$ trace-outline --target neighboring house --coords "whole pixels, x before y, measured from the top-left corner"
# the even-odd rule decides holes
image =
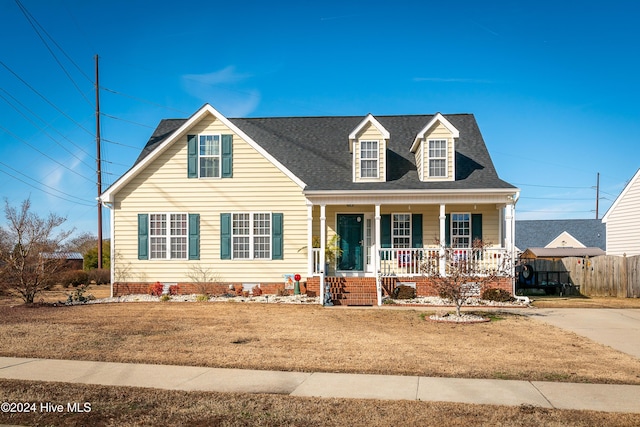
[[[605,223],[607,232],[607,255],[630,256],[640,255],[640,225],[637,219],[637,215],[640,208],[640,168],[628,183],[601,220]]]
[[[61,261],[61,270],[82,270],[84,266],[84,258],[82,254],[78,252],[49,252],[45,253],[41,253],[42,258]]]
[[[285,275],[299,273],[307,292],[325,297],[325,284],[329,286],[334,302],[344,304],[380,304],[383,291],[399,281],[415,284],[419,295],[433,292],[428,279],[421,274],[420,264],[437,258],[441,241],[458,248],[461,254],[468,253],[475,238],[491,244],[482,260],[496,263],[513,252],[514,206],[520,190],[498,177],[473,114],[384,116],[237,118],[229,120],[207,103],[188,119],[162,120],[132,168],[101,195],[102,202],[111,209],[112,290],[114,294],[145,292],[150,283],[179,284],[184,292],[194,291],[203,282],[215,282],[214,290],[222,292],[231,285],[249,287],[259,284],[267,293],[283,285]],[[325,251],[337,233],[338,252]],[[511,280],[499,285],[511,291]]]
[[[529,247],[520,255],[520,259],[525,263],[531,260],[538,259],[552,260],[552,261],[567,257],[592,257],[604,255],[607,253],[603,250],[596,247]]]
[[[556,259],[569,256],[596,256],[605,254],[606,244],[606,231],[605,226],[600,219],[565,219],[561,220],[517,220],[515,226],[515,242],[517,250],[522,253],[520,258],[531,259],[539,258],[548,259]]]

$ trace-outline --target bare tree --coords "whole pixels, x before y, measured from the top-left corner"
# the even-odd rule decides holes
[[[62,256],[59,251],[62,243],[73,231],[61,231],[56,234],[55,230],[65,222],[66,218],[50,213],[47,218],[43,218],[30,211],[31,204],[29,199],[23,201],[19,209],[11,206],[5,198],[5,217],[8,224],[4,227],[0,227],[0,285],[11,293],[19,295],[27,303],[33,303],[35,296],[47,287],[50,279],[66,262],[66,257]]]
[[[468,249],[462,249],[451,247],[443,247],[436,259],[443,262],[435,262],[430,258],[421,265],[422,272],[434,278],[434,285],[439,295],[454,302],[456,306],[456,315],[461,316],[461,307],[470,297],[479,296],[486,286],[497,281],[501,278],[513,276],[513,263],[511,257],[504,253],[500,253],[493,257],[491,253],[486,251],[489,244],[477,239],[472,242],[472,246]],[[440,263],[444,263],[444,274],[441,273]]]

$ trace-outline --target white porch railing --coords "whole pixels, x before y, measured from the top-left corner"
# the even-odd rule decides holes
[[[428,275],[432,272],[438,272],[441,257],[439,248],[414,248],[410,249],[388,248],[380,249],[380,262],[379,269],[381,277],[395,276],[400,277]],[[456,263],[480,273],[485,272],[495,272],[499,274],[504,270],[508,257],[506,248],[486,248],[480,251],[476,249],[448,249],[444,252],[449,258],[446,264]]]

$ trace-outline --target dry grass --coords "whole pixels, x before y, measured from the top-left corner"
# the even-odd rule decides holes
[[[204,366],[305,371],[356,372],[436,376],[640,384],[640,360],[535,320],[513,314],[495,313],[491,323],[464,325],[434,323],[424,319],[428,309],[345,309],[314,306],[217,303],[138,303],[57,307],[43,305],[27,306],[7,300],[0,304],[0,356],[13,356],[193,365]],[[31,425],[111,425],[342,426],[422,425],[593,426],[640,426],[640,414],[615,414],[522,407],[504,407],[428,402],[296,398],[289,396],[207,393],[0,380],[0,401],[90,402],[93,410],[88,414],[0,414],[0,423]]]
[[[640,360],[578,336],[522,316],[504,313],[490,323],[467,325],[434,323],[424,319],[428,312],[411,309],[328,309],[313,305],[252,304],[232,303],[167,303],[130,303],[59,307],[18,305],[0,307],[0,355],[11,356],[204,366],[213,367],[264,369],[291,371],[344,372],[455,377],[640,384]]]
[[[512,407],[431,402],[358,400],[352,399],[318,399],[275,395],[174,391],[52,383],[0,380],[0,401],[51,402],[64,405],[68,402],[91,402],[91,412],[82,414],[57,414],[47,413],[25,414],[0,414],[0,423],[27,425],[90,426],[133,426],[148,425],[181,426],[345,426],[359,427],[390,426],[529,426],[533,427],[544,426],[554,427],[569,426],[622,426],[630,427],[640,425],[640,414],[619,414],[587,411],[553,410],[528,406]]]
[[[546,297],[532,297],[534,306],[540,308],[625,308],[640,308],[640,298],[625,298],[603,297],[561,297],[550,296]]]

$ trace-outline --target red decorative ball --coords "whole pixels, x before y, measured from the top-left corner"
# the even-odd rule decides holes
[[[295,274],[294,276],[294,280],[296,281],[300,281],[301,279],[301,275],[299,274]]]

